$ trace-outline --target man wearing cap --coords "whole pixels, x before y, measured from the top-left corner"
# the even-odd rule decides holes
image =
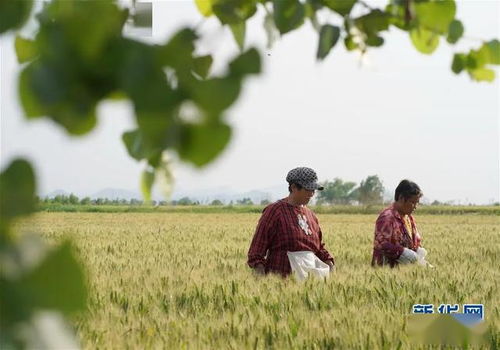
[[[278,273],[284,276],[291,274],[291,268],[287,252],[311,251],[322,261],[329,265],[331,270],[334,268],[334,259],[325,248],[322,239],[322,234],[317,217],[306,205],[310,201],[316,190],[324,190],[317,182],[318,178],[314,170],[306,167],[300,167],[290,170],[286,178],[289,186],[289,196],[269,205],[265,208],[259,222],[248,252],[248,265],[258,273],[264,274],[270,272]]]

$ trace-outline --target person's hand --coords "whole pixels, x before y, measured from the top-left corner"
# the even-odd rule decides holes
[[[398,262],[402,264],[414,263],[415,262],[418,260],[418,256],[416,252],[410,249],[406,248],[405,247],[403,252],[398,259]]]
[[[335,270],[335,266],[333,262],[333,261],[330,260],[325,263],[330,267],[330,272],[333,272]]]
[[[422,259],[424,259],[426,257],[427,253],[426,249],[422,247],[419,247],[416,252],[418,256]]]
[[[261,275],[265,275],[265,268],[263,264],[257,264],[259,265],[255,266],[254,270],[256,274]]]

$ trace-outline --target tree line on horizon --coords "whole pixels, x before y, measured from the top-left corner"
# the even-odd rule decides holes
[[[369,176],[358,185],[354,182],[349,181],[345,181],[340,178],[335,178],[331,181],[327,180],[320,184],[325,188],[321,191],[317,191],[316,205],[372,205],[383,204],[384,200],[384,187],[381,181],[377,175]],[[128,205],[133,206],[142,205],[146,203],[155,206],[164,206],[168,205],[179,206],[210,205],[210,206],[237,205],[267,205],[271,203],[267,198],[255,203],[251,198],[247,197],[225,203],[219,199],[214,199],[206,203],[186,196],[179,199],[169,201],[165,200],[158,201],[154,200],[147,202],[135,198],[129,199],[92,198],[88,197],[80,198],[74,194],[65,195],[61,194],[51,197],[37,198],[37,202],[43,204],[82,205]]]

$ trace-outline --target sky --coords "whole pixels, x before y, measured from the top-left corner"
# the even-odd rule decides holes
[[[500,201],[500,77],[493,83],[474,83],[466,74],[456,75],[450,69],[453,53],[479,47],[481,38],[488,40],[500,37],[500,1],[457,1],[457,16],[465,25],[465,38],[455,47],[443,41],[433,55],[423,55],[416,51],[406,33],[393,29],[384,35],[386,42],[382,48],[371,50],[362,61],[358,53],[347,52],[342,45],[336,46],[324,62],[315,60],[317,35],[309,24],[280,38],[271,49],[267,49],[262,12],[252,18],[247,29],[247,47],[258,46],[262,51],[263,73],[247,80],[239,100],[226,114],[233,131],[231,142],[220,157],[208,166],[198,169],[178,161],[173,164],[176,192],[217,188],[242,192],[282,185],[286,191],[285,174],[295,166],[309,166],[316,170],[321,181],[340,178],[358,183],[369,175],[378,175],[391,193],[401,179],[408,178],[419,184],[428,200],[453,201],[460,203],[487,204]],[[41,195],[60,189],[82,196],[107,188],[138,190],[140,174],[145,166],[129,157],[121,141],[121,134],[135,126],[131,105],[126,102],[103,102],[98,108],[99,126],[85,137],[70,137],[58,126],[47,120],[26,121],[18,102],[17,77],[20,70],[13,49],[13,35],[0,38],[0,104],[1,134],[0,165],[2,169],[14,158],[22,156],[32,161],[38,175],[38,190]],[[140,39],[157,43],[165,41],[183,25],[196,26],[203,37],[197,52],[215,54],[213,74],[220,74],[227,60],[239,53],[228,29],[221,27],[215,18],[203,19],[192,1],[154,1],[152,37]],[[333,15],[322,20],[334,24],[340,21]]]

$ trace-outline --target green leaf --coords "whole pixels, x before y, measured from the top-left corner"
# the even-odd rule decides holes
[[[177,32],[172,36],[167,44],[159,47],[158,52],[159,59],[161,64],[170,66],[180,70],[190,67],[190,63],[195,49],[195,41],[198,37],[196,33],[191,29],[187,28],[183,28]],[[136,54],[140,54],[140,50],[139,52]]]
[[[237,44],[241,52],[244,48],[245,39],[246,27],[246,22],[243,21],[241,22],[229,24],[230,29]]]
[[[230,139],[231,133],[230,127],[225,124],[219,123],[211,123],[207,124],[187,124],[184,129],[181,146],[178,150],[179,155],[183,160],[188,161],[197,166],[202,166],[207,164],[218,156],[226,146]]]
[[[366,44],[369,46],[375,47],[379,47],[383,45],[384,41],[385,40],[381,37],[374,35],[370,35],[366,40]]]
[[[429,31],[441,34],[447,33],[448,29],[456,14],[456,6],[454,0],[441,0],[437,1],[414,2],[414,5],[416,17],[418,21],[419,26],[424,28]]]
[[[146,202],[150,202],[151,200],[151,192],[155,179],[155,172],[150,170],[144,170],[141,177],[141,189],[143,197]]]
[[[204,55],[206,56],[202,56],[194,58],[193,65],[193,70],[197,75],[203,79],[206,79],[209,74],[210,69],[213,62],[213,59],[211,55]]]
[[[456,43],[462,36],[464,32],[464,28],[462,23],[458,20],[454,20],[450,23],[448,31],[447,41],[452,44]]]
[[[261,67],[260,61],[260,57],[258,51],[254,48],[252,48],[243,53],[233,60],[229,65],[231,75],[242,77],[248,74],[256,74],[260,73]]]
[[[422,28],[418,27],[414,28],[410,31],[410,37],[413,44],[418,51],[425,54],[430,54],[435,51],[439,44],[439,37],[437,34]]]
[[[340,28],[336,26],[328,25],[323,25],[320,30],[318,47],[317,54],[317,58],[321,60],[325,58],[333,47],[335,46],[340,36]]]
[[[469,70],[469,73],[472,78],[477,81],[486,81],[490,82],[494,81],[495,77],[495,73],[493,70],[485,68],[477,68],[479,69]]]
[[[301,26],[304,20],[305,12],[304,5],[300,1],[296,0],[273,0],[274,16],[274,21],[280,33],[284,34]]]
[[[34,59],[38,55],[38,51],[35,43],[33,40],[25,39],[20,36],[16,36],[15,41],[15,49],[17,57],[19,63],[25,63]]]
[[[479,50],[478,54],[482,56],[485,64],[486,63],[498,65],[500,64],[500,41],[499,41],[495,39],[485,43],[483,45]]]
[[[51,44],[46,48],[49,50],[56,48],[68,54],[71,49],[71,54],[77,53],[78,56],[86,61],[92,61],[98,59],[103,56],[111,40],[115,40],[121,36],[122,29],[128,16],[128,12],[119,8],[113,1],[73,1],[69,3],[65,1],[52,1],[43,12],[48,17],[46,21],[42,21],[40,30],[39,39]]]
[[[15,159],[0,175],[0,220],[5,223],[16,217],[28,214],[34,211],[35,203],[36,185],[34,172],[29,162],[22,159]]]
[[[240,91],[240,81],[236,78],[216,78],[208,80],[202,81],[191,89],[192,98],[199,106],[210,114],[217,114],[232,105],[239,95]]]
[[[69,242],[65,242],[49,253],[39,265],[20,279],[18,283],[18,290],[25,298],[24,302],[38,309],[54,309],[60,311],[66,315],[70,315],[85,308],[87,295],[84,273],[79,263],[73,255]]]
[[[349,14],[357,0],[322,0],[322,3],[327,7],[343,16],[345,16]]]
[[[348,51],[352,51],[358,49],[359,45],[354,41],[352,36],[351,35],[347,35],[344,40],[344,44],[346,48]]]
[[[462,54],[455,54],[453,58],[452,67],[451,66],[452,71],[456,74],[458,74],[463,70],[466,68],[467,56],[468,55]]]
[[[204,17],[208,17],[212,15],[213,14],[212,7],[212,0],[195,0],[195,3],[198,9],[198,10]]]
[[[101,93],[103,98],[108,91],[100,90],[104,86],[94,86],[95,81],[88,81],[86,77],[80,76],[74,64],[69,62],[65,66],[57,62],[49,62],[38,59],[28,64],[21,73],[19,87],[21,104],[28,118],[47,116],[65,128],[69,133],[77,135],[85,134],[94,128],[97,121],[95,113],[96,105]]]
[[[33,2],[30,0],[17,1],[15,0],[0,0],[0,34],[12,29],[17,29],[21,27],[26,21],[29,17],[31,10]]]
[[[378,33],[378,32],[387,30],[389,26],[390,20],[389,15],[382,11],[377,9],[378,10],[373,10],[369,13],[365,15],[355,19],[354,22],[355,26],[362,31],[368,34],[368,35]]]
[[[390,24],[391,24],[403,30],[408,31],[410,27],[410,22],[406,20],[406,11],[405,7],[400,4],[393,3],[389,3],[385,9],[385,13],[390,14],[390,18],[389,20]]]
[[[24,111],[25,116],[29,118],[41,117],[45,114],[44,108],[38,100],[32,91],[32,72],[34,68],[32,64],[30,64],[21,71],[19,79],[19,94],[21,105]]]
[[[152,158],[160,153],[162,151],[158,148],[154,148],[150,143],[147,138],[145,138],[142,132],[138,129],[136,130],[123,133],[122,138],[128,152],[131,157],[137,160],[147,159]]]
[[[255,14],[257,10],[256,4],[256,0],[219,0],[212,4],[212,8],[214,13],[219,19],[223,24],[237,24],[241,22],[244,22]]]

